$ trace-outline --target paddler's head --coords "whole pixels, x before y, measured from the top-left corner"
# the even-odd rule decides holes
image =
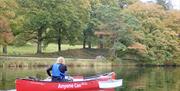
[[[58,57],[56,63],[61,64],[65,64],[65,60],[64,57]]]

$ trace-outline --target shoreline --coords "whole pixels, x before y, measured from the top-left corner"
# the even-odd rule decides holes
[[[26,59],[31,60],[35,59],[39,60],[40,59],[51,60],[55,60],[58,58],[56,57],[43,57],[29,56],[15,56],[17,57],[13,56],[0,56],[0,60],[3,59],[1,60],[6,60],[19,59]],[[85,60],[92,61],[97,59],[90,59],[76,58],[69,58],[63,57],[67,60],[78,60],[76,59],[81,60]],[[32,59],[29,59],[30,58]]]
[[[0,67],[39,67],[48,66],[54,63],[55,63],[57,58],[51,57],[53,58],[49,58],[35,57],[12,57],[10,56],[6,57],[8,56],[4,57],[0,56]],[[115,65],[112,62],[104,60],[92,59],[86,59],[70,58],[65,58],[66,62],[67,65],[70,66],[93,66],[91,67],[96,66],[110,66]]]
[[[35,67],[44,66],[49,66],[49,65],[54,63],[56,60],[56,58],[54,57],[36,57],[30,56],[32,57],[28,56],[15,56],[17,57],[11,56],[0,56],[0,67],[5,67],[3,66],[12,67],[25,67],[30,66],[31,68],[31,66]],[[66,62],[67,65],[70,66],[105,66],[103,65],[110,66],[129,66],[146,67],[180,67],[180,64],[170,64],[166,65],[162,64],[158,65],[160,64],[141,64],[128,62],[126,63],[121,63],[104,60],[98,59],[89,59],[73,58],[65,58]]]

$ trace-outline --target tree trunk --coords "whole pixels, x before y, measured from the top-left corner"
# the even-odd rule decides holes
[[[7,54],[7,45],[3,45],[3,54]]]
[[[42,52],[42,30],[43,32],[42,28],[38,31],[37,40],[38,40],[37,43],[37,54],[41,54]]]
[[[89,40],[88,47],[89,49],[93,48],[91,46],[91,42]]]
[[[102,48],[104,47],[103,42],[103,35],[100,35],[99,39],[100,39],[99,43],[99,47]]]
[[[62,40],[61,35],[61,30],[63,29],[59,29],[58,32],[57,38],[58,36],[57,40],[58,44],[58,52],[61,52],[61,41],[62,43],[61,38]]]
[[[84,35],[83,44],[83,49],[85,49],[86,48],[87,36],[85,32],[84,31]]]
[[[83,44],[83,49],[87,48],[86,47],[86,39],[84,37]]]
[[[91,49],[91,36],[89,36],[88,44],[88,48]]]

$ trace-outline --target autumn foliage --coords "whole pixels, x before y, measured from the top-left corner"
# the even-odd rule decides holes
[[[133,54],[138,56],[135,57],[142,62],[152,64],[173,64],[177,62],[173,61],[178,57],[174,55],[180,54],[179,53],[179,45],[178,40],[179,42],[178,35],[180,32],[180,13],[179,11],[169,10],[163,10],[165,9],[161,6],[154,3],[146,3],[138,2],[131,5],[126,9],[123,11],[127,14],[134,16],[138,21],[140,27],[138,29],[134,30],[132,30],[132,36],[139,36],[137,40],[136,38],[134,41],[134,43],[138,43],[144,46],[147,51],[143,53],[137,52]],[[139,51],[142,49],[138,48],[133,48],[135,47],[132,48],[138,51],[139,49]],[[130,45],[130,49],[132,49],[131,47]]]
[[[12,42],[14,39],[13,32],[12,34],[10,23],[10,19],[14,18],[15,17],[15,13],[14,11],[15,7],[17,7],[16,1],[15,0],[11,1],[13,0],[0,0],[0,45],[6,46],[11,43],[12,43]]]
[[[14,37],[11,31],[11,30],[8,20],[4,17],[0,17],[0,44],[5,45],[7,45],[13,41]]]

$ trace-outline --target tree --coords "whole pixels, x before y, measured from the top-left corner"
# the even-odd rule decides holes
[[[163,22],[164,22],[166,27],[171,31],[175,32],[176,34],[180,34],[180,23],[179,25],[180,21],[180,17],[178,16],[180,16],[180,12],[175,10],[170,10],[172,11],[167,11],[167,18],[165,18]]]
[[[49,25],[49,19],[50,21],[49,17],[50,13],[49,15],[48,9],[50,6],[50,4],[48,4],[52,1],[46,0],[38,0],[32,1],[22,0],[18,0],[18,2],[22,8],[24,8],[25,11],[26,9],[26,13],[27,13],[25,17],[26,19],[23,26],[24,26],[24,30],[27,30],[23,32],[28,34],[25,35],[30,34],[28,35],[32,38],[29,39],[36,39],[37,45],[37,54],[42,53],[42,41],[44,40],[45,36],[46,35],[44,35]]]
[[[100,0],[90,0],[89,3],[90,4],[88,10],[90,11],[87,13],[89,17],[88,16],[88,20],[86,26],[86,27],[83,32],[83,48],[86,48],[86,44],[88,44],[88,48],[91,48],[92,36],[93,38],[94,30],[95,28],[98,23],[98,19],[96,17],[95,10],[96,10],[98,5],[100,4]]]
[[[48,12],[51,12],[51,31],[49,31],[47,32],[47,36],[51,37],[51,40],[50,38],[45,40],[44,43],[46,45],[50,44],[48,43],[56,42],[58,45],[58,50],[60,53],[61,49],[61,44],[64,42],[69,44],[72,45],[77,41],[79,40],[79,37],[81,37],[81,33],[83,30],[85,26],[88,19],[86,18],[88,18],[87,14],[88,10],[87,1],[81,0],[75,1],[77,0],[63,1],[55,0],[54,7]],[[80,5],[82,6],[79,6]],[[53,37],[55,38],[52,38]]]
[[[118,19],[118,17],[120,14],[120,9],[118,3],[118,1],[116,0],[92,0],[91,3],[91,9],[89,13],[90,15],[90,19],[88,24],[87,25],[86,29],[84,31],[84,42],[83,44],[85,49],[85,45],[87,41],[88,45],[88,47],[91,48],[92,40],[94,37],[94,32],[98,30],[105,31],[113,31],[118,29],[116,28],[120,26],[114,23],[120,23]]]
[[[12,30],[10,24],[11,26],[11,21],[15,16],[15,11],[14,13],[13,9],[16,9],[17,5],[16,6],[16,2],[12,1],[12,2],[9,0],[1,0],[0,3],[0,44],[3,45],[3,53],[6,54],[7,54],[7,48],[8,44],[12,43],[13,39],[14,41],[14,36],[11,30]]]
[[[0,44],[3,45],[3,53],[6,54],[7,54],[7,45],[11,43],[13,41],[14,37],[11,31],[10,26],[6,18],[5,17],[1,17],[0,15]]]
[[[139,32],[132,35],[138,36],[142,36],[137,39],[139,40],[134,40],[134,42],[137,42],[141,44],[145,47],[145,51],[142,53],[135,53],[138,54],[142,57],[137,57],[139,58],[143,57],[142,58],[141,62],[143,62],[155,64],[160,64],[173,63],[172,58],[173,60],[174,56],[178,51],[178,45],[176,33],[175,35],[171,29],[173,28],[167,27],[165,20],[166,21],[168,17],[165,10],[160,6],[152,3],[148,4],[140,3],[138,2],[128,7],[126,14],[129,14],[136,17],[138,20],[141,26],[141,27],[138,28]],[[172,19],[168,20],[171,21],[171,20]],[[135,31],[134,28],[133,31]],[[135,50],[137,50],[136,48]]]
[[[58,45],[58,51],[61,51],[61,45],[65,40],[65,43],[67,43],[71,45],[75,43],[79,38],[81,35],[81,33],[85,26],[88,19],[88,13],[87,15],[88,9],[88,1],[81,0],[75,1],[77,0],[52,0],[54,1],[48,0],[38,0],[34,1],[18,0],[20,5],[22,6],[27,13],[25,17],[26,18],[24,26],[24,29],[26,29],[22,35],[26,35],[29,34],[29,37],[27,37],[28,39],[33,40],[37,40],[37,46],[38,44],[37,51],[39,53],[41,53],[41,43],[43,43],[45,48],[49,43],[56,42]]]

